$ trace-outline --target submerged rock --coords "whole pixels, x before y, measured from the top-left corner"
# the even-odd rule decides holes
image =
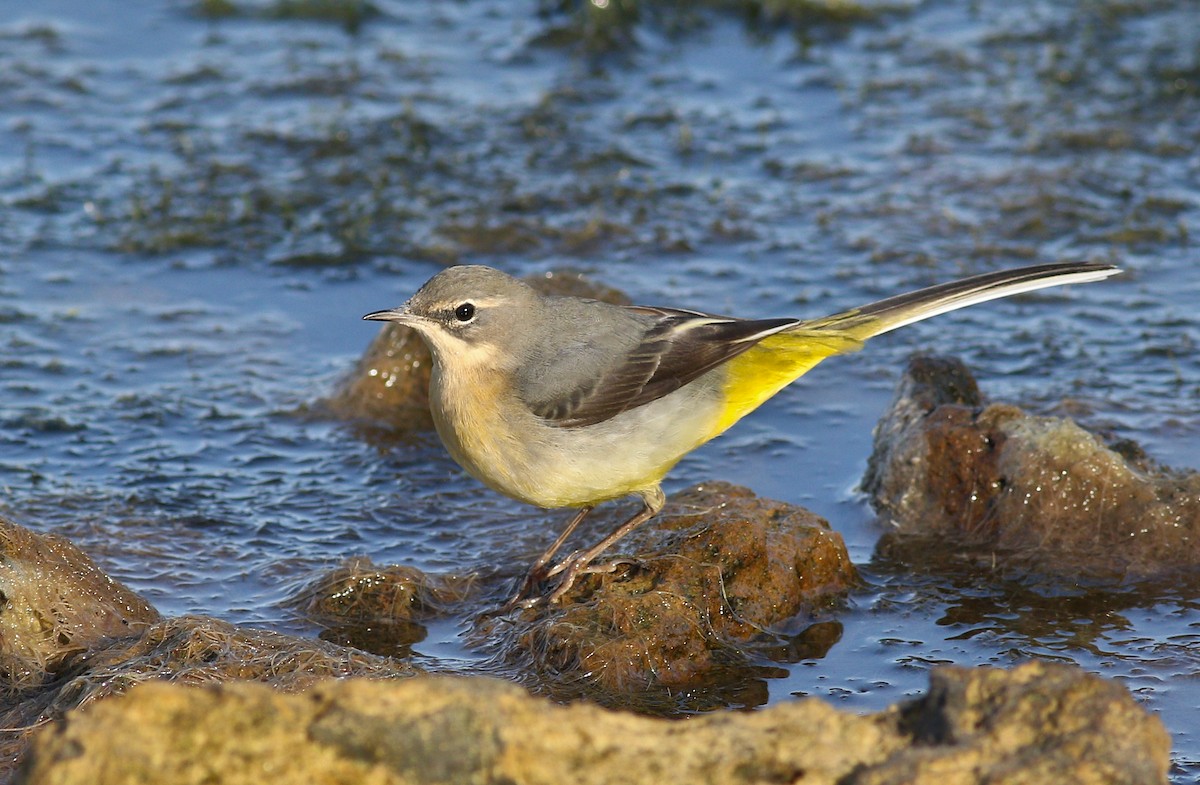
[[[411,328],[389,323],[382,328],[355,367],[330,398],[323,402],[323,407],[339,419],[376,423],[404,432],[432,429],[428,395],[432,358],[423,341]],[[576,270],[561,269],[525,278],[526,282],[546,294],[586,297],[617,304],[626,304],[629,300],[619,291],[591,281]]]
[[[231,684],[199,689],[151,683],[69,717],[39,737],[17,780],[24,785],[91,785],[287,783],[576,783],[810,783],[814,785],[963,785],[978,783],[1165,783],[1170,741],[1160,721],[1140,707],[1123,688],[1072,666],[1032,663],[1011,670],[944,668],[933,671],[929,695],[869,716],[839,711],[816,698],[784,703],[755,713],[714,713],[682,722],[648,718],[582,704],[563,706],[530,696],[516,686],[482,677],[419,677],[398,682],[351,680],[324,682],[303,695],[286,695],[259,684]]]
[[[369,559],[357,557],[346,560],[341,566],[319,576],[302,589],[289,603],[303,617],[323,628],[322,639],[380,654],[407,655],[411,645],[424,639],[426,632],[421,620],[445,614],[468,596],[473,582],[471,577],[426,574],[415,567],[400,565],[376,566]]]
[[[892,405],[876,427],[874,449],[863,484],[877,510],[903,536],[917,536],[969,546],[983,546],[1036,569],[1054,574],[1142,577],[1200,564],[1200,474],[1160,468],[1126,443],[1118,451],[1067,418],[1033,416],[1005,403],[986,405],[969,371],[957,360],[935,357],[913,358]]]
[[[749,490],[724,483],[708,483],[672,496],[662,513],[615,547],[609,558],[619,552],[633,557],[612,573],[583,576],[557,606],[533,608],[514,617],[488,621],[479,631],[499,635],[504,655],[548,679],[553,685],[564,685],[606,703],[620,703],[656,690],[677,691],[730,678],[730,668],[749,667],[748,647],[779,645],[778,635],[792,636],[845,595],[859,580],[841,538],[823,519],[802,508],[754,496]]]

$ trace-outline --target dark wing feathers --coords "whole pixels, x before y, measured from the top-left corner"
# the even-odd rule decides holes
[[[734,318],[716,315],[692,310],[673,308],[645,306],[622,306],[626,311],[658,318],[671,316],[686,317],[694,317],[704,319],[719,319],[733,321],[738,321]]]
[[[550,424],[562,427],[581,427],[599,423],[625,411],[658,399],[691,382],[706,372],[752,347],[761,339],[797,323],[794,319],[746,320],[726,319],[688,311],[639,307],[631,310],[657,317],[649,326],[639,343],[621,359],[554,400],[543,401],[531,406],[532,411]]]

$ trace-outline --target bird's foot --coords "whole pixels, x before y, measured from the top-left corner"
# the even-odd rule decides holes
[[[545,604],[555,604],[569,591],[580,576],[591,574],[610,574],[623,567],[638,565],[638,560],[627,558],[619,558],[599,565],[590,564],[581,560],[575,560],[563,569],[563,577],[551,593],[545,596],[544,600]],[[574,554],[569,559],[573,559]]]
[[[582,551],[575,551],[548,570],[544,565],[537,565],[526,574],[518,591],[503,604],[498,610],[487,615],[502,615],[516,609],[528,609],[544,605],[556,604],[574,585],[581,576],[591,574],[610,574],[623,567],[637,565],[638,561],[634,559],[621,558],[598,565],[591,564],[581,559]],[[558,581],[548,593],[535,594],[540,584],[555,576],[561,576]]]
[[[542,597],[532,593],[550,575],[544,565],[535,565],[524,577],[517,591],[492,615],[502,615],[518,608],[527,609],[535,606],[542,601]]]

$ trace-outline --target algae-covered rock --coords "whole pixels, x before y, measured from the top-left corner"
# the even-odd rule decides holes
[[[510,644],[509,654],[550,679],[585,688],[589,696],[602,700],[616,693],[627,698],[653,688],[679,689],[707,684],[717,677],[726,678],[729,667],[748,665],[745,644],[777,642],[770,632],[793,633],[834,604],[859,580],[841,538],[823,519],[802,508],[754,496],[749,490],[725,483],[707,483],[672,496],[662,513],[613,548],[608,557],[624,555],[630,558],[611,573],[584,576],[557,606],[533,608],[511,618],[489,622]]]
[[[713,713],[683,722],[648,718],[582,704],[563,706],[530,696],[514,685],[482,677],[421,677],[395,682],[349,680],[324,682],[304,694],[288,695],[261,685],[243,683],[197,688],[152,683],[68,717],[39,736],[17,779],[23,785],[85,785],[303,783],[351,784],[504,783],[523,785],[680,782],[740,785],[794,782],[815,785],[965,785],[979,783],[1165,783],[1169,739],[1159,720],[1142,709],[1122,687],[1071,666],[1032,662],[1012,670],[945,668],[932,673],[930,694],[873,715],[839,712],[818,698],[788,702],[753,713]]]
[[[84,553],[61,536],[39,533],[0,517],[0,689],[17,690],[37,686],[52,677],[69,657],[92,648],[110,639],[138,635],[159,618],[158,612],[141,596],[108,576]]]
[[[985,404],[968,370],[959,361],[919,356],[912,361],[891,407],[876,427],[875,446],[863,484],[877,510],[899,533],[987,547],[1041,570],[1062,575],[1090,574],[1141,577],[1200,564],[1200,473],[1169,470],[1155,465],[1125,444],[1120,452],[1067,418],[1032,416],[1009,404]]]
[[[398,678],[419,672],[416,667],[400,660],[374,655],[329,643],[231,624],[217,619],[195,616],[167,619],[151,625],[139,636],[113,640],[93,649],[78,652],[62,665],[56,679],[38,688],[7,693],[0,710],[0,726],[8,730],[0,737],[0,759],[12,761],[28,742],[30,733],[67,711],[105,701],[140,684],[151,682],[173,682],[196,685],[250,680],[287,691],[302,690],[325,678],[355,676]],[[5,766],[0,762],[0,781],[4,781]]]
[[[167,680],[193,684],[245,680],[265,683],[284,690],[302,690],[323,678],[353,676],[391,677],[411,675],[418,672],[415,666],[322,641],[243,626],[204,616],[184,616],[165,620],[152,626],[140,637],[91,653],[74,674],[103,691],[100,697],[147,680]]]
[[[407,565],[376,565],[363,556],[346,560],[342,565],[315,578],[288,602],[304,618],[323,628],[322,639],[381,654],[404,655],[409,653],[409,646],[424,639],[426,630],[420,621],[444,614],[461,603],[469,594],[473,581],[470,576],[432,575]]]

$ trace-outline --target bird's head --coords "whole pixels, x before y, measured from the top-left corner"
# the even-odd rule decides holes
[[[527,284],[502,272],[485,266],[466,265],[448,268],[434,276],[401,307],[366,314],[363,319],[394,322],[413,328],[426,340],[436,361],[445,364],[504,364],[503,359],[515,357],[524,337],[535,324],[542,297]]]

